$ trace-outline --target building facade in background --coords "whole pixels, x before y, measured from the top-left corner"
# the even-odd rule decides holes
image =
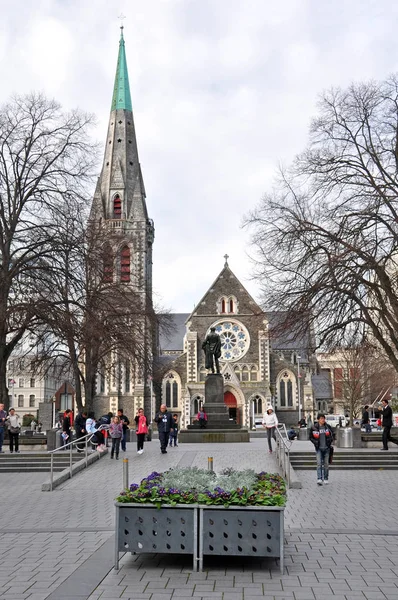
[[[38,369],[36,365],[36,355],[31,355],[27,354],[20,357],[12,356],[7,365],[7,377],[9,392],[9,408],[13,407],[20,416],[24,414],[33,414],[36,418],[38,415],[39,403],[51,403],[57,391],[63,382],[64,372],[63,365],[59,364],[55,364],[47,369]]]
[[[316,361],[312,349],[311,331],[296,338],[290,334],[276,337],[275,332],[279,313],[266,313],[260,308],[229,267],[226,256],[226,262],[220,274],[191,313],[173,315],[175,329],[169,337],[160,336],[158,364],[156,371],[160,392],[158,401],[166,404],[171,411],[180,415],[182,428],[193,422],[204,401],[204,385],[207,372],[202,344],[211,327],[215,327],[222,341],[221,372],[224,379],[224,402],[228,406],[230,417],[243,426],[252,427],[260,421],[268,405],[274,406],[280,419],[287,424],[297,424],[299,416],[299,400],[301,404],[301,416],[313,415],[315,392],[311,378],[316,371]]]

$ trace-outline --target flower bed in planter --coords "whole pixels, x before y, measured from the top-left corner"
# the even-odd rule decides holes
[[[123,492],[116,498],[116,533],[115,568],[118,568],[119,552],[128,551],[135,553],[151,552],[188,553],[193,555],[194,570],[203,568],[203,555],[260,556],[279,557],[282,572],[283,568],[283,514],[286,497],[285,483],[279,475],[229,469],[219,475],[195,468],[170,470],[162,474],[155,472]]]

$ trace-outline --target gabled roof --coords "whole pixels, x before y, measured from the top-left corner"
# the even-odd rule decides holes
[[[236,282],[243,291],[243,292],[251,303],[253,312],[252,314],[265,312],[262,309],[255,301],[240,281],[232,271],[229,266],[226,260],[224,267],[212,284],[190,314],[188,318],[192,318],[197,311],[201,304],[205,301],[206,297],[210,294],[210,292],[217,284],[221,279],[227,280],[231,277],[235,278]],[[240,296],[242,293],[240,291]]]

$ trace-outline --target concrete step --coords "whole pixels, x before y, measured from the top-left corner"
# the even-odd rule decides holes
[[[49,472],[51,469],[51,456],[46,453],[29,453],[9,454],[0,454],[0,473],[17,472]],[[70,467],[70,454],[66,453],[55,454],[53,460],[53,469],[58,472]],[[84,455],[76,452],[72,454],[72,462],[73,464],[81,460]]]
[[[333,462],[330,468],[343,470],[346,469],[369,469],[373,470],[388,469],[398,469],[398,452],[393,452],[389,453],[387,452],[383,453],[379,451],[367,452],[339,451],[334,453]],[[316,465],[316,455],[312,452],[299,452],[290,454],[290,459],[292,467],[297,470],[315,469]]]

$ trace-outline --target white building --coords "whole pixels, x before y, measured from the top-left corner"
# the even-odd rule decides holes
[[[40,402],[51,402],[56,392],[64,381],[64,377],[61,377],[61,368],[56,365],[45,372],[40,373],[33,365],[33,356],[26,355],[22,357],[13,357],[8,361],[7,370],[7,378],[9,393],[9,406],[14,408],[21,417],[27,413],[37,416],[38,408]]]

